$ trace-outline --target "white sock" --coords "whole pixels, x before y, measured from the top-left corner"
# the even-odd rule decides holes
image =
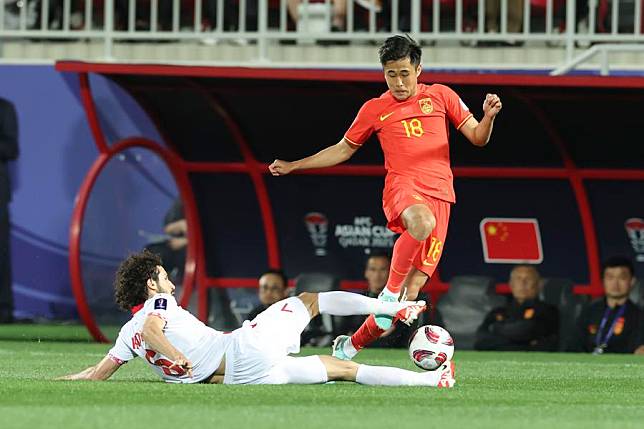
[[[323,292],[318,294],[318,300],[319,310],[321,314],[329,314],[339,316],[358,315],[379,314],[393,316],[404,306],[397,302],[389,302],[381,301],[375,298],[370,298],[359,294],[339,291]]]
[[[356,377],[356,382],[361,384],[370,385],[399,386],[437,386],[441,375],[440,371],[417,372],[391,367],[379,366],[359,365]]]

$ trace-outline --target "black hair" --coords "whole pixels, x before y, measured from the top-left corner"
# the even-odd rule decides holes
[[[385,41],[379,50],[379,55],[380,61],[383,66],[390,61],[395,61],[409,58],[412,65],[416,67],[420,64],[422,52],[419,44],[408,35],[395,35],[385,40]]]
[[[612,256],[605,260],[602,266],[602,278],[607,268],[624,267],[628,269],[633,278],[635,274],[634,270],[634,266],[632,262],[629,258],[622,256]]]
[[[133,254],[122,262],[118,269],[114,283],[115,293],[115,299],[120,308],[129,311],[135,306],[144,303],[148,297],[147,282],[148,278],[158,282],[159,274],[157,267],[163,265],[160,256],[144,249],[142,252]]]
[[[283,284],[285,288],[288,287],[288,279],[286,275],[283,270],[277,269],[269,269],[260,275],[260,278],[265,275],[270,274],[277,275],[281,279]]]
[[[391,261],[391,256],[388,252],[380,250],[376,251],[374,251],[367,256],[366,261],[367,263],[370,259],[375,258],[385,258],[390,261]]]

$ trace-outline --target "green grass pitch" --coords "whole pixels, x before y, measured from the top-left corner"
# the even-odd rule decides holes
[[[159,380],[138,360],[126,365],[109,382],[68,382],[52,381],[55,376],[79,370],[95,363],[104,356],[110,346],[92,343],[82,326],[0,325],[0,427],[4,429],[21,428],[106,428],[115,429],[200,428],[300,428],[304,429],[379,428],[541,428],[644,428],[644,356],[597,356],[573,354],[456,352],[457,386],[453,389],[368,387],[346,383],[312,386],[167,385]],[[359,362],[380,365],[391,365],[414,369],[404,350],[367,350],[360,355]],[[305,349],[304,354],[329,353],[328,349]]]

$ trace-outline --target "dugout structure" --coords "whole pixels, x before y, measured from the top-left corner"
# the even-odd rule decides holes
[[[183,199],[190,236],[181,304],[185,306],[193,292],[198,293],[198,318],[207,319],[209,288],[255,288],[258,275],[269,267],[286,269],[290,277],[309,271],[327,271],[337,276],[343,289],[363,289],[362,272],[366,252],[388,249],[394,238],[377,228],[385,224],[380,205],[384,171],[381,151],[374,137],[345,165],[278,178],[270,177],[266,166],[275,158],[298,159],[339,141],[363,102],[385,91],[381,71],[305,70],[58,62],[58,71],[78,74],[82,101],[99,155],[79,191],[70,231],[70,266],[73,289],[83,321],[96,340],[107,341],[87,304],[82,275],[80,240],[85,207],[97,176],[108,160],[127,148],[140,147],[153,151],[167,163]],[[431,280],[429,291],[435,299],[449,288],[447,280],[457,274],[483,274],[497,278],[497,292],[507,292],[508,264],[487,264],[483,257],[479,225],[486,218],[537,218],[544,256],[538,267],[544,276],[569,278],[575,282],[575,294],[601,295],[600,260],[615,253],[630,255],[643,268],[642,229],[630,232],[625,224],[644,215],[644,158],[640,140],[644,93],[644,78],[583,76],[561,77],[492,74],[422,73],[421,82],[446,84],[456,90],[478,119],[486,92],[499,93],[505,106],[495,125],[492,144],[482,150],[470,145],[452,129],[450,144],[457,196],[439,274]],[[164,144],[135,136],[108,146],[98,118],[88,76],[91,72],[102,75],[129,92],[156,125]],[[360,231],[372,234],[368,240]]]

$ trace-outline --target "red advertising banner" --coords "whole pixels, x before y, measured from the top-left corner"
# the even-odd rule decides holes
[[[540,231],[537,219],[531,218],[484,218],[480,224],[480,228],[484,259],[486,263],[519,263],[538,264],[543,261],[543,254]]]

